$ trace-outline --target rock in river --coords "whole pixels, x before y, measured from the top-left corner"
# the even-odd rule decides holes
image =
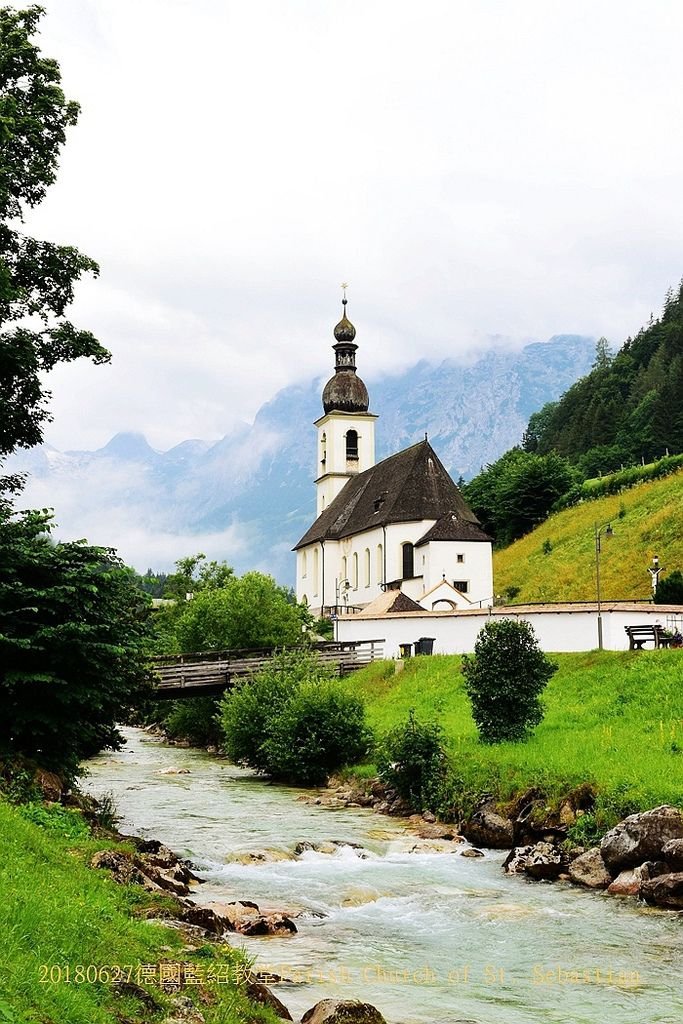
[[[672,839],[683,839],[683,812],[675,807],[664,805],[643,813],[631,815],[622,821],[603,838],[600,849],[607,868],[614,874],[639,865],[648,860],[659,860],[663,858],[663,848]]]
[[[606,867],[601,855],[599,847],[593,847],[573,860],[568,867],[568,872],[572,882],[583,885],[589,888],[604,889],[612,883],[612,877]]]
[[[301,1019],[301,1024],[386,1024],[385,1017],[372,1005],[358,1001],[326,999],[319,1002],[305,1013]]]

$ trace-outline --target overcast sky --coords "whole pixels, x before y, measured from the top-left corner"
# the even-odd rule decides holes
[[[605,334],[617,346],[660,309],[666,289],[681,278],[683,135],[681,129],[683,2],[668,0],[224,0],[41,0],[47,10],[41,37],[43,51],[60,61],[67,95],[82,103],[82,119],[67,139],[58,182],[28,224],[35,234],[78,246],[102,264],[100,279],[80,286],[72,318],[95,332],[114,355],[112,367],[71,366],[52,375],[55,420],[46,437],[59,448],[99,447],[120,429],[140,430],[159,449],[191,437],[219,438],[284,385],[332,371],[331,330],[339,315],[340,282],[349,280],[349,312],[358,329],[359,367],[365,378],[428,358],[474,355],[492,344],[517,344],[559,333]]]

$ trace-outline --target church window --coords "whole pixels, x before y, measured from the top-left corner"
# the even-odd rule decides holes
[[[465,562],[465,558],[464,554],[463,554],[458,553],[456,557],[457,559],[457,563],[461,564]]]
[[[313,592],[316,596],[318,592],[318,560],[319,562],[318,550],[316,547],[313,552]]]
[[[306,579],[307,573],[307,552],[304,550],[302,553],[301,565],[302,567],[302,577]]]
[[[370,586],[371,578],[371,560],[369,547],[365,549],[364,558],[365,586],[368,587]]]
[[[326,460],[326,448],[327,444],[326,433],[323,433],[321,439],[321,464],[325,466]]]
[[[347,560],[346,556],[343,556],[341,562],[341,583],[348,582],[348,575]]]
[[[402,545],[402,579],[414,578],[414,554],[413,543],[407,542]]]
[[[357,590],[359,581],[358,577],[359,573],[358,568],[358,554],[354,552],[352,566],[353,564],[353,575],[352,584],[354,589]]]
[[[347,460],[358,460],[358,434],[356,430],[352,429],[347,431],[346,436],[346,456]]]
[[[377,549],[376,572],[378,581],[380,584],[383,580],[383,548],[382,544],[378,544]]]
[[[469,582],[464,580],[454,580],[453,585],[454,589],[464,594],[468,593],[469,587]]]

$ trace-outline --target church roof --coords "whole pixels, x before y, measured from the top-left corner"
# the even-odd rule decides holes
[[[341,539],[380,526],[403,522],[418,522],[422,520],[439,520],[449,511],[479,530],[478,521],[429,443],[425,440],[378,463],[369,469],[350,478],[336,498],[321,514],[293,550],[321,541]]]
[[[449,510],[415,543],[416,547],[435,541],[486,542],[491,542],[492,538],[482,530],[480,526],[473,522],[462,518],[454,510]]]
[[[419,611],[424,611],[424,607],[399,590],[383,592],[369,604],[363,608],[360,614],[373,616],[378,615]]]

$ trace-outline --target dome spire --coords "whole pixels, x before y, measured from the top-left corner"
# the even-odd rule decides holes
[[[348,285],[345,281],[341,286],[343,290],[342,309],[342,318],[334,328],[335,374],[326,385],[323,394],[323,406],[326,413],[333,411],[358,412],[367,412],[369,402],[366,386],[356,374],[355,355],[358,347],[355,342],[356,329],[346,316],[347,303],[346,292]]]

